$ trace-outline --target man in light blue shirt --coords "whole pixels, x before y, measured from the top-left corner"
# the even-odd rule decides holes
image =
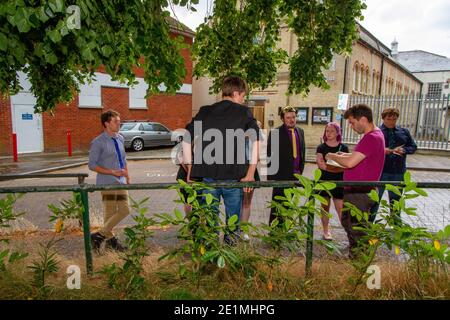
[[[130,184],[130,179],[127,166],[123,137],[118,133],[120,129],[120,117],[119,113],[113,110],[109,110],[101,114],[101,123],[104,128],[104,132],[95,138],[91,143],[89,154],[89,169],[97,173],[96,182],[99,185],[124,184]],[[114,190],[110,191],[101,191],[104,215],[104,227],[98,232],[91,234],[92,245],[95,250],[99,250],[104,241],[106,241],[106,247],[115,250],[122,251],[126,248],[119,243],[118,239],[113,234],[113,228],[119,224],[130,212],[128,190]]]

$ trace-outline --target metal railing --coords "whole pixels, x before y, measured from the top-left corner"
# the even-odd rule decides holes
[[[90,234],[89,193],[95,191],[118,190],[149,190],[168,189],[175,186],[179,186],[178,183],[154,183],[142,184],[120,185],[92,185],[83,183],[78,185],[50,186],[5,187],[0,187],[0,194],[15,193],[30,193],[73,192],[79,194],[82,202],[83,210],[83,232],[86,266],[87,274],[93,275],[93,261]],[[260,181],[256,182],[212,183],[204,184],[210,187],[232,188],[255,187],[267,188],[272,187],[278,187],[287,188],[302,185],[297,181]],[[308,214],[307,226],[306,259],[305,266],[307,274],[311,273],[313,254],[314,214]],[[375,182],[367,181],[358,182],[326,181],[336,183],[336,187],[349,186],[364,186],[379,187],[387,184],[398,185],[404,184],[399,181],[379,181]],[[450,183],[436,182],[417,182],[417,188],[427,188],[450,189]],[[38,175],[47,177],[69,177],[80,176],[84,178],[85,174],[66,175],[62,174],[58,175]],[[32,177],[36,177],[37,175],[32,175]]]
[[[7,174],[3,175],[0,175],[0,181],[14,180],[19,179],[28,179],[39,178],[43,179],[64,178],[76,178],[78,179],[78,183],[79,185],[84,184],[85,178],[87,178],[89,174],[81,173],[77,173],[73,174],[27,174],[11,175]]]
[[[389,107],[395,107],[399,109],[400,114],[397,124],[408,129],[416,142],[419,149],[430,150],[446,150],[450,151],[450,99],[449,95],[443,95],[439,98],[433,96],[413,95],[369,96],[361,95],[351,95],[349,99],[349,107],[358,104],[366,104],[372,109],[374,122],[378,125],[382,123],[381,116],[383,110]],[[343,123],[343,141],[346,143],[357,143],[361,137],[352,131],[347,123]]]

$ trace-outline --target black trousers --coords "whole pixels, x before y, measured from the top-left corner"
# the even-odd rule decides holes
[[[365,234],[363,231],[358,230],[354,230],[353,227],[361,225],[360,224],[356,217],[352,216],[350,210],[344,210],[342,213],[342,218],[341,223],[345,230],[346,231],[349,243],[350,251],[357,247],[360,240]],[[360,210],[364,212],[370,213],[374,202],[370,199],[366,193],[346,193],[344,190],[344,203],[348,202],[352,204]]]

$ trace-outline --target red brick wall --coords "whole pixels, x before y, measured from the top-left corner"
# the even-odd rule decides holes
[[[171,129],[183,128],[191,119],[192,111],[192,95],[183,94],[169,95],[163,94],[147,99],[147,110],[129,109],[129,90],[125,88],[102,87],[101,96],[103,108],[78,108],[78,100],[77,96],[69,105],[58,104],[52,117],[48,112],[43,115],[44,152],[67,152],[67,130],[71,130],[73,151],[88,151],[91,140],[103,131],[100,121],[100,115],[104,110],[113,109],[119,112],[122,120],[140,119],[160,122]],[[0,156],[11,155],[11,139],[12,121],[9,100],[0,100]],[[183,49],[181,53],[184,58],[187,74],[183,83],[192,84],[192,60],[190,54],[190,49]],[[136,75],[143,78],[143,71],[136,68]],[[192,38],[184,37],[186,44],[192,45]],[[97,71],[104,72],[104,68],[100,67]]]
[[[10,100],[9,98],[5,99],[0,98],[0,156],[12,155],[12,117],[11,113]]]
[[[152,121],[160,122],[173,130],[179,128],[184,128],[187,123],[191,120],[192,110],[192,99],[191,95],[178,94],[173,96],[169,95],[161,95],[153,97],[147,100],[148,110],[143,110],[129,109],[129,90],[125,88],[120,88],[102,87],[101,97],[102,99],[103,109],[87,108],[78,108],[78,104],[77,100],[67,106],[61,104],[57,106],[54,117],[46,113],[43,118],[44,136],[44,144],[45,152],[67,152],[67,130],[71,130],[73,151],[87,151],[91,140],[103,131],[100,121],[100,115],[104,110],[113,109],[119,112],[122,120],[144,120],[148,119]]]

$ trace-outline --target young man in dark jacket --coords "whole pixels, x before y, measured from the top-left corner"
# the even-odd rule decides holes
[[[267,156],[270,163],[267,179],[280,181],[287,180],[297,180],[293,174],[302,174],[305,166],[305,143],[304,132],[302,128],[296,126],[296,116],[297,110],[292,107],[288,106],[281,109],[280,116],[284,124],[270,132],[268,141]],[[284,188],[273,188],[272,201],[277,196],[284,196]],[[275,214],[276,208],[271,208],[269,224],[276,218]],[[278,150],[274,151],[277,144]]]
[[[259,137],[259,128],[249,108],[243,105],[248,89],[246,82],[238,77],[229,77],[224,80],[222,87],[222,101],[208,106],[203,106],[187,127],[188,133],[183,140],[183,150],[184,160],[188,170],[188,181],[195,179],[206,183],[223,182],[254,181],[255,172],[258,159]],[[212,194],[216,198],[215,207],[218,213],[219,202],[223,197],[227,220],[234,215],[240,217],[242,202],[242,188],[217,188],[213,190],[204,191]],[[245,158],[245,135],[250,136],[252,155],[250,165]],[[226,234],[224,239],[228,243],[233,243],[230,234]],[[195,146],[192,160],[192,145],[193,141]],[[243,191],[250,191],[246,187]]]

